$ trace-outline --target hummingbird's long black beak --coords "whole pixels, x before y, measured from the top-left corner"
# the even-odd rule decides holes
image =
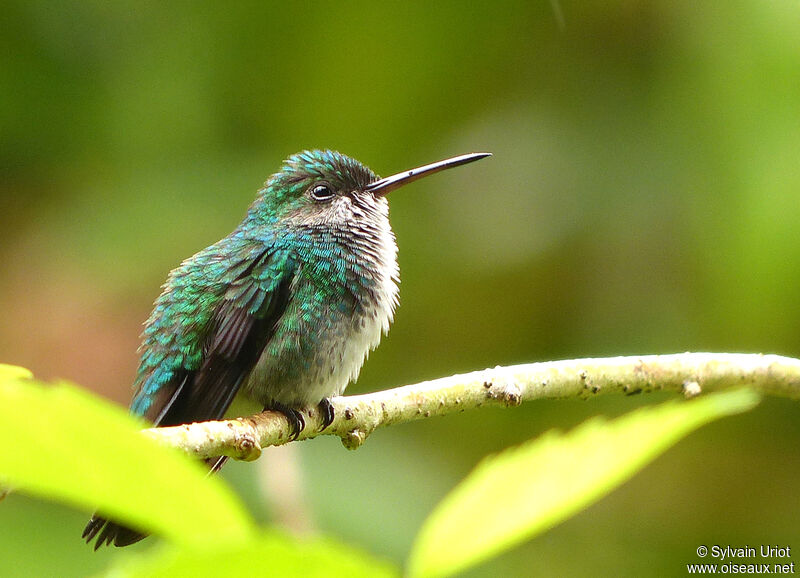
[[[390,192],[400,187],[424,177],[443,170],[473,162],[486,157],[491,156],[491,153],[483,152],[465,154],[419,167],[377,180],[367,186],[364,190],[367,192],[371,192],[377,196],[384,196]]]

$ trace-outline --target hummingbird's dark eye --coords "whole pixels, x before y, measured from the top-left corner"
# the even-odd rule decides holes
[[[334,192],[332,187],[327,183],[317,183],[310,188],[310,193],[313,199],[317,201],[325,201],[329,200],[334,197]]]

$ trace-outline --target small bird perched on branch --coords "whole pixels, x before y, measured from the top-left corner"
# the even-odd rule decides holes
[[[242,221],[230,235],[192,256],[171,272],[145,326],[130,412],[162,427],[223,418],[237,394],[286,416],[296,438],[305,426],[300,410],[318,406],[325,428],[335,419],[328,398],[342,393],[350,382],[355,380],[369,351],[375,348],[391,323],[397,300],[398,265],[395,239],[389,223],[387,193],[424,176],[484,158],[491,153],[473,153],[451,158],[381,179],[363,164],[338,152],[314,150],[299,153],[287,159],[280,170],[268,179]],[[105,543],[123,547],[145,538],[145,534],[94,514],[82,534],[88,543],[96,538],[95,550]],[[211,472],[221,467],[226,457],[205,460]]]

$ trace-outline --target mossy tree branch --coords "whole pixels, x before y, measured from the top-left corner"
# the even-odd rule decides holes
[[[586,398],[608,393],[634,394],[661,390],[678,392],[690,398],[705,392],[747,385],[764,394],[800,398],[800,360],[776,355],[715,353],[683,353],[677,354],[585,359],[535,363],[482,370],[367,394],[332,398],[336,417],[330,427],[320,433],[322,421],[318,411],[305,412],[306,426],[297,439],[309,439],[323,434],[339,436],[346,447],[356,449],[377,428],[433,416],[450,414],[489,405],[515,406],[536,399]],[[200,457],[224,455],[243,460],[256,460],[264,446],[286,444],[290,434],[289,425],[284,415],[269,411],[251,417],[145,430],[146,435]]]

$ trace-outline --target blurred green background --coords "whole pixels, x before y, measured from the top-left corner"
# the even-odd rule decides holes
[[[336,148],[384,175],[473,149],[493,151],[495,158],[420,182],[391,196],[391,219],[400,245],[401,303],[392,332],[371,356],[352,392],[364,392],[491,366],[560,358],[705,350],[800,353],[800,5],[795,1],[559,1],[466,3],[52,2],[3,2],[0,68],[0,361],[30,367],[40,378],[66,377],[127,404],[140,328],[170,268],[234,228],[265,178],[290,154],[305,148]],[[683,575],[699,544],[800,546],[798,407],[787,400],[766,400],[755,412],[707,427],[676,447],[612,495],[547,534],[470,572],[468,576]],[[426,513],[483,456],[555,427],[569,428],[595,414],[616,415],[667,396],[534,403],[513,410],[489,409],[379,431],[358,452],[347,452],[332,438],[317,439],[253,464],[231,464],[224,472],[259,518],[314,529],[401,563]],[[13,494],[0,505],[0,576],[80,576],[104,567],[121,551],[92,552],[78,539],[87,515]]]

